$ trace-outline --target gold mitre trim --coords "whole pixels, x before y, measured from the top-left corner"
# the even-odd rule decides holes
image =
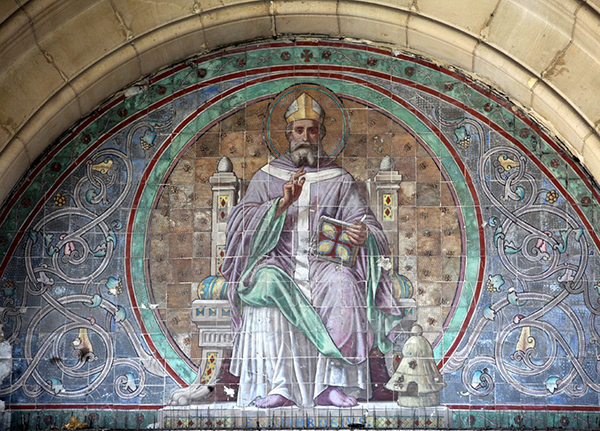
[[[311,96],[306,93],[302,93],[289,107],[284,116],[287,123],[290,123],[294,121],[306,119],[312,119],[323,123],[325,114],[321,106]]]

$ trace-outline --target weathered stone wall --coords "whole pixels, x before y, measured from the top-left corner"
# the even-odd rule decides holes
[[[564,140],[566,146],[594,176],[600,175],[599,148],[596,126],[600,117],[596,94],[600,73],[598,4],[593,1],[519,1],[500,0],[440,2],[433,0],[371,1],[208,1],[178,0],[156,3],[139,0],[92,0],[84,2],[61,0],[7,0],[0,7],[0,88],[0,199],[4,198],[28,167],[50,143],[76,121],[96,108],[98,104],[125,86],[160,68],[207,50],[256,39],[309,34],[353,38],[389,44],[392,48],[412,50],[436,61],[457,67],[490,82],[499,90],[540,118]]]
[[[598,142],[600,54],[599,2],[561,1],[276,1],[8,0],[0,3],[0,202],[0,295],[5,337],[1,361],[12,364],[12,374],[0,384],[0,395],[8,410],[1,418],[5,426],[32,429],[66,425],[71,415],[101,428],[175,427],[344,426],[357,423],[371,427],[599,427],[598,384],[599,207],[600,146]],[[359,400],[360,413],[295,409],[265,413],[232,408],[238,381],[227,372],[228,350],[206,349],[197,322],[203,299],[220,299],[221,280],[210,278],[212,216],[216,209],[209,179],[223,156],[229,158],[243,191],[254,173],[275,156],[268,144],[265,122],[269,105],[278,93],[299,82],[319,86],[339,96],[350,128],[337,160],[365,189],[389,154],[402,177],[397,203],[386,204],[398,223],[393,253],[397,272],[410,280],[419,318],[447,387],[439,395],[444,408],[418,412],[400,409],[375,378],[371,401]],[[168,407],[175,398],[200,382],[199,407]],[[393,355],[372,355],[372,369],[391,370],[400,359],[402,336]],[[340,118],[328,117],[329,140]],[[225,359],[218,381],[211,378]]]

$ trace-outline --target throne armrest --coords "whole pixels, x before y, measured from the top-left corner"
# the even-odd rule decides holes
[[[231,325],[230,306],[227,296],[227,282],[225,278],[221,276],[210,276],[198,284],[198,298],[192,302],[192,313],[191,320],[195,323],[199,330],[199,347],[216,347],[227,348],[232,347],[233,343],[231,331]]]

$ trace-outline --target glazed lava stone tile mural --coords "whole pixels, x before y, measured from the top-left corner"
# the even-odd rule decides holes
[[[219,159],[226,156],[232,163],[234,172],[243,172],[242,185],[246,186],[257,170],[269,162],[269,154],[262,141],[262,123],[256,117],[268,109],[268,101],[263,101],[241,110],[211,128],[183,153],[167,180],[157,205],[158,211],[152,212],[149,236],[149,268],[153,294],[162,319],[174,341],[183,354],[199,364],[202,354],[197,344],[190,341],[190,334],[196,329],[190,319],[190,305],[198,296],[198,282],[210,276],[212,190],[208,175],[216,172]],[[343,100],[348,112],[352,128],[345,149],[335,161],[360,182],[376,175],[385,155],[394,154],[398,170],[402,172],[401,192],[397,201],[402,208],[397,209],[399,227],[394,233],[398,238],[398,250],[402,251],[399,270],[410,280],[414,280],[415,297],[423,318],[427,316],[421,323],[432,343],[440,332],[456,292],[461,262],[462,240],[456,205],[453,201],[450,185],[444,181],[436,163],[419,142],[397,123],[392,122],[384,115],[352,100]],[[254,124],[257,130],[253,130],[245,124]],[[206,157],[213,153],[217,157]]]
[[[120,93],[67,132],[34,166],[1,208],[0,231],[3,345],[12,349],[12,373],[1,382],[0,393],[6,405],[5,424],[24,429],[83,424],[99,428],[188,428],[325,427],[422,428],[543,427],[586,428],[599,426],[599,336],[598,190],[578,163],[526,115],[485,86],[427,61],[360,44],[301,41],[259,44],[206,55],[169,68]]]

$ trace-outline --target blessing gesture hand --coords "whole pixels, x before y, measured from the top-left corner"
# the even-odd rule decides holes
[[[279,202],[276,214],[276,218],[280,215],[296,201],[297,201],[300,196],[304,184],[306,180],[304,176],[306,173],[303,166],[302,168],[292,175],[289,182],[285,183],[283,187],[283,198]]]

